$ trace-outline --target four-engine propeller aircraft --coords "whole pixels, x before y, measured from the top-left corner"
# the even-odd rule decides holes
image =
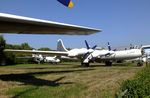
[[[57,34],[61,35],[59,34],[74,35],[85,35],[92,34],[97,32],[101,32],[101,30],[99,29],[92,28],[81,26],[74,25],[62,23],[50,21],[38,19],[26,17],[20,16],[9,14],[4,13],[0,13],[0,33],[8,33],[15,34],[13,33],[20,34]]]
[[[111,50],[111,48],[109,44],[108,46],[108,50],[105,49],[101,50],[96,49],[97,46],[96,45],[91,48],[90,47],[87,42],[88,41],[85,41],[87,48],[75,49],[69,50],[68,51],[65,47],[62,41],[63,40],[58,40],[57,47],[57,51],[42,51],[34,50],[36,51],[28,50],[18,50],[6,49],[3,51],[8,52],[14,52],[18,53],[18,52],[34,54],[43,54],[54,55],[65,56],[72,57],[76,57],[81,60],[81,65],[88,66],[91,61],[94,61],[99,62],[104,61],[107,66],[108,66],[112,65],[112,61],[121,60],[127,60],[131,59],[138,58],[142,57],[144,53],[143,51],[145,51],[142,49],[149,48],[150,48],[150,46],[149,45],[141,47],[140,49],[135,49],[123,50],[117,51]],[[141,65],[141,62],[140,63]]]
[[[121,50],[117,51],[113,50],[111,50],[111,48],[108,42],[108,50],[94,50],[91,52],[86,54],[86,55],[83,59],[83,63],[88,66],[89,66],[89,62],[92,61],[99,62],[103,62],[101,61],[105,62],[105,65],[110,66],[111,66],[113,61],[128,60],[137,58],[141,58],[142,61],[142,59],[142,58],[144,55],[144,49],[150,48],[150,45],[146,45],[141,47],[142,48],[137,49]],[[140,60],[137,64],[139,66],[141,66],[143,64]],[[88,45],[87,49],[89,47]]]

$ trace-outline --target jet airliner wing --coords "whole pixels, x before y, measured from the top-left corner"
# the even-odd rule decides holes
[[[10,33],[14,34],[12,33],[21,34],[58,34],[75,35],[85,35],[92,34],[97,32],[101,32],[101,30],[99,29],[92,28],[81,26],[74,25],[62,23],[50,21],[38,19],[26,17],[20,16],[9,14],[4,13],[0,13],[0,33]]]
[[[41,54],[54,55],[59,55],[68,56],[68,53],[67,52],[59,51],[46,51],[32,50],[17,50],[9,49],[5,49],[4,52],[18,53],[24,53],[28,54],[26,53],[31,54]]]

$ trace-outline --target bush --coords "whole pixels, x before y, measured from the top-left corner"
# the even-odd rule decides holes
[[[11,65],[15,64],[15,55],[14,55],[11,53],[5,53],[5,59],[6,65]]]
[[[127,98],[150,98],[150,65],[147,66],[136,75],[134,79],[130,80],[128,80],[124,81],[121,87],[121,91],[124,92],[122,91],[128,90],[124,97]]]

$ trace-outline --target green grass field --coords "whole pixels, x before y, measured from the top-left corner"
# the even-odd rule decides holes
[[[12,66],[0,66],[0,98],[114,98],[115,94],[118,90],[119,88],[121,83],[125,80],[133,77],[142,67],[136,67],[136,65],[132,64],[115,64],[114,66],[108,67],[107,67],[102,64],[93,64],[88,68],[82,67],[81,68],[80,63],[64,63],[56,65],[43,64],[39,65],[35,64],[23,64]]]

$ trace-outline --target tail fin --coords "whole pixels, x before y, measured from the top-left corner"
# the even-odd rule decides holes
[[[73,0],[56,0],[58,1],[67,7],[72,8],[74,5],[72,1]]]
[[[65,47],[62,40],[60,39],[59,38],[57,45],[57,50],[60,51],[68,51]]]
[[[108,50],[111,51],[111,47],[108,41]]]

